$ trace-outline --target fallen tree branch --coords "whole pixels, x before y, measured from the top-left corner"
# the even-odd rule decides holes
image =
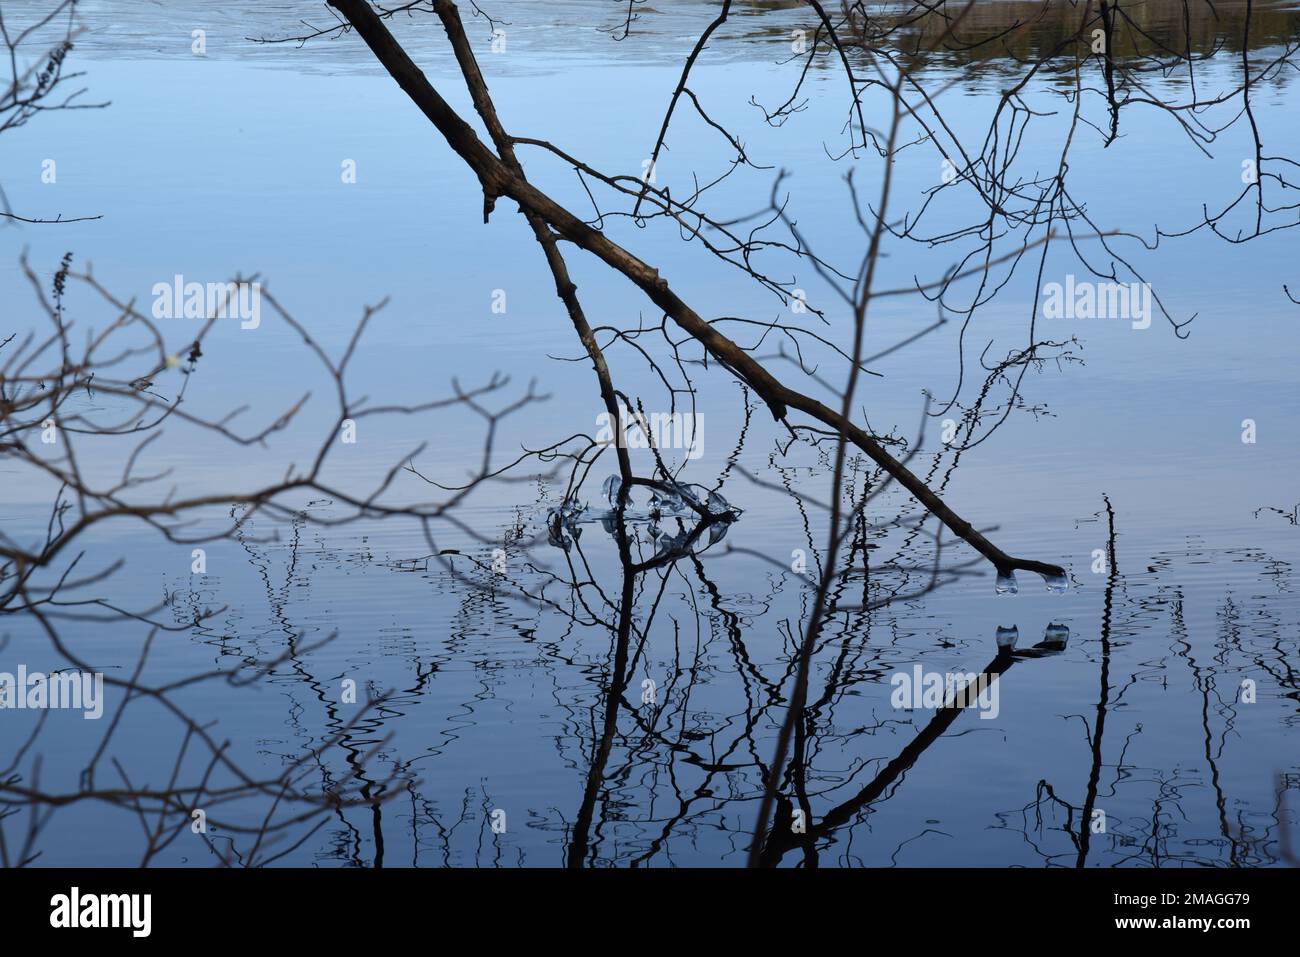
[[[784,385],[732,340],[715,329],[677,296],[657,270],[592,227],[532,185],[481,141],[471,126],[446,102],[365,0],[328,0],[367,43],[375,57],[478,177],[484,193],[484,218],[486,223],[500,195],[516,201],[527,216],[538,218],[565,239],[590,252],[634,283],[670,318],[704,347],[708,353],[752,388],[764,400],[776,420],[785,421],[789,408],[797,409],[844,435],[914,496],[957,536],[971,545],[1003,574],[1022,569],[1054,578],[1065,576],[1059,565],[1010,556],[953,511],[929,487],[863,429],[819,401]],[[465,76],[476,102],[491,103],[486,86],[476,68]],[[459,25],[459,14],[452,0],[434,0],[433,8],[443,22]]]

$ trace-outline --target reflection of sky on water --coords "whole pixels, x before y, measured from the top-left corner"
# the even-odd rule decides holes
[[[1084,363],[1029,375],[1023,397],[1051,414],[1015,413],[991,440],[965,456],[947,487],[950,503],[1017,553],[1064,561],[1077,585],[1061,599],[1026,581],[1018,598],[995,598],[987,576],[882,612],[841,638],[846,680],[820,715],[814,808],[834,806],[867,784],[929,719],[888,709],[888,674],[919,661],[936,670],[976,669],[991,658],[996,627],[1017,624],[1027,647],[1058,621],[1072,630],[1065,653],[1019,662],[1004,675],[997,721],[959,720],[864,817],[839,833],[826,863],[957,863],[1039,864],[1069,844],[1047,802],[1035,827],[1039,781],[1078,805],[1091,760],[1080,718],[1096,709],[1105,577],[1090,573],[1103,492],[1116,504],[1120,582],[1112,591],[1111,706],[1101,798],[1114,832],[1093,846],[1094,863],[1149,862],[1153,841],[1169,859],[1263,862],[1272,851],[1232,843],[1271,827],[1276,773],[1294,774],[1297,528],[1256,508],[1296,504],[1293,423],[1297,312],[1280,287],[1292,279],[1294,234],[1285,232],[1240,248],[1198,235],[1135,258],[1179,317],[1200,313],[1183,342],[1159,318],[1144,332],[1101,320],[1040,332],[1081,339]],[[475,182],[390,81],[371,68],[355,37],[297,50],[246,45],[253,13],[191,18],[167,5],[178,34],[131,35],[158,13],[141,3],[85,44],[90,94],[111,108],[48,117],[6,139],[3,179],[11,204],[32,214],[105,215],[98,222],[12,231],[0,275],[11,316],[28,300],[15,263],[20,247],[48,273],[70,248],[113,290],[147,303],[153,282],[255,272],[321,340],[340,348],[365,303],[392,296],[355,361],[354,392],[413,402],[501,370],[553,396],[503,429],[503,451],[552,433],[594,429],[599,405],[586,368],[541,358],[577,353],[542,260],[517,214],[503,203],[485,228]],[[195,704],[266,768],[328,733],[332,718],[321,698],[345,672],[402,691],[374,735],[395,734],[381,762],[421,781],[385,813],[388,863],[475,862],[485,806],[511,809],[501,862],[558,863],[583,787],[607,634],[467,590],[441,573],[385,565],[428,551],[413,530],[386,523],[327,534],[310,526],[213,550],[210,577],[192,586],[187,556],[123,526],[95,533],[105,551],[131,558],[115,600],[146,602],[179,588],[178,609],[230,606],[201,636],[169,638],[152,665],[163,676],[281,651],[289,634],[340,639],[253,689],[196,691]],[[688,672],[695,680],[679,735],[691,757],[626,722],[616,748],[620,768],[597,856],[625,864],[670,827],[657,863],[738,863],[753,813],[754,755],[728,749],[760,684],[735,652],[736,633],[768,680],[780,680],[780,620],[800,621],[803,589],[759,562],[713,552],[702,565],[721,597],[713,612],[693,564],[674,578],[645,656],[645,677]],[[698,29],[699,12],[669,3],[670,24],[640,47],[596,34],[571,48],[556,39],[587,27],[574,4],[557,6],[568,24],[549,37],[529,36],[540,4],[522,4],[503,60],[483,59],[504,122],[520,135],[544,136],[596,165],[637,174],[675,76],[671,38]],[[740,133],[754,158],[794,170],[792,211],[821,250],[851,267],[862,247],[844,200],[843,171],[822,149],[840,143],[840,78],[828,70],[812,79],[809,109],[774,134],[747,100],[778,101],[791,75],[768,45],[718,44],[722,68],[702,63],[693,89]],[[1235,193],[1245,141],[1233,130],[1204,158],[1174,136],[1167,119],[1133,110],[1122,119],[1123,139],[1104,152],[1094,138],[1075,149],[1073,189],[1103,226],[1182,226]],[[196,412],[248,404],[269,418],[308,388],[328,396],[291,333],[266,316],[256,332],[226,327],[211,341],[189,396]],[[664,229],[610,228],[669,278],[702,315],[776,316],[780,303]],[[363,482],[427,440],[421,471],[453,481],[476,461],[480,423],[454,416],[379,424],[337,465],[340,484]],[[924,387],[945,398],[956,380],[956,322],[880,363],[861,393],[873,427],[914,434]],[[267,450],[216,449],[176,429],[168,455],[180,482],[244,486],[310,454],[333,410],[321,400]],[[725,542],[778,557],[807,546],[799,513],[784,498],[732,478],[727,495],[747,510]],[[705,454],[688,475],[711,482],[734,447],[742,406],[727,376],[704,377]],[[631,288],[574,251],[569,261],[593,324],[657,320]],[[977,319],[967,345],[999,355],[1023,343],[1034,274],[1027,269]],[[688,184],[691,170],[718,171],[724,143],[687,121],[657,171],[662,182]],[[504,486],[472,500],[473,524],[492,531],[545,513],[529,486]],[[374,862],[370,820],[339,820],[295,860]],[[1260,89],[1255,103],[1270,152],[1298,154],[1289,90]],[[881,347],[934,318],[933,305],[902,299],[882,302],[871,331]],[[938,179],[938,159],[917,149],[896,166],[898,212]],[[947,267],[952,255],[896,245],[886,262],[893,286]],[[722,209],[740,213],[766,201],[773,171],[745,171],[719,191]],[[46,862],[114,862],[130,835],[83,846],[71,830]],[[987,121],[989,97],[954,89],[944,95],[953,124],[974,137]],[[538,155],[526,160],[534,182],[586,211],[572,175]],[[131,728],[132,759],[169,761],[167,727],[142,721]],[[88,628],[73,635],[111,662],[138,638],[134,631]],[[43,489],[5,487],[5,519],[39,524]],[[764,475],[775,431],[759,409],[741,461]],[[49,768],[84,746],[79,727],[57,715],[47,743]],[[454,106],[468,107],[435,42],[417,56]],[[612,360],[625,390],[653,397],[654,379],[628,355]],[[208,23],[210,58],[185,55],[191,21]],[[614,574],[611,550],[594,528],[582,542]],[[1258,705],[1233,703],[1242,676],[1260,682]],[[267,5],[266,22],[291,24],[299,5]],[[58,186],[39,185],[43,158],[58,159]],[[1050,148],[1022,157],[1028,169],[1051,167]],[[339,183],[341,160],[357,160],[358,184]],[[1043,276],[1077,270],[1062,249]],[[1242,419],[1258,422],[1258,444],[1239,442]],[[492,290],[508,291],[507,315],[490,313]],[[760,724],[758,755],[770,758],[770,727]],[[1038,132],[1050,144],[1060,124],[1045,118]],[[90,824],[99,812],[90,807],[65,819]]]

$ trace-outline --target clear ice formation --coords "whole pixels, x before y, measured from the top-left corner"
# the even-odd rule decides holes
[[[707,530],[707,544],[715,544],[725,536],[730,525],[744,510],[730,504],[722,494],[699,485],[665,480],[645,486],[638,485],[628,492],[621,518],[624,524],[645,525],[650,538],[657,545],[656,557],[691,549],[703,536],[691,537],[695,524],[707,518],[712,521]],[[607,477],[601,485],[602,496],[609,503],[610,509],[590,512],[585,504],[572,499],[547,513],[548,542],[568,552],[579,535],[583,523],[599,522],[606,533],[614,535],[620,522],[617,507],[622,485],[621,477],[615,474]],[[673,535],[664,528],[665,519],[679,518],[692,525]],[[649,497],[638,504],[636,493],[642,488],[648,489]]]
[[[1004,573],[999,572],[996,580],[995,589],[995,594],[1017,594],[1020,589],[1013,570]],[[1063,594],[1069,589],[1069,578],[1064,574],[1042,574],[1048,593]]]
[[[1057,575],[1042,575],[1049,593],[1061,594],[1067,592],[1069,585],[1069,581],[1066,575],[1062,574]]]

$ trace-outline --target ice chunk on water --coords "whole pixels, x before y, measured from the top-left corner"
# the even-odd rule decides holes
[[[710,491],[707,497],[707,506],[709,511],[715,515],[721,515],[730,513],[738,517],[741,513],[740,509],[731,505],[718,491]]]
[[[671,488],[655,489],[650,500],[650,507],[669,512],[681,512],[685,506],[682,496],[679,492]]]
[[[705,499],[707,499],[708,491],[701,486],[694,484],[679,484],[675,486],[683,501],[683,505],[689,503],[696,506],[702,506]]]
[[[602,486],[602,492],[611,505],[615,505],[621,488],[622,482],[621,477],[617,475],[610,475],[604,482]]]
[[[693,511],[707,512],[707,543],[712,546],[724,538],[730,525],[744,510],[730,504],[723,495],[696,484],[680,483],[670,478],[645,482],[651,494],[647,507],[634,507],[630,497],[624,500],[628,507],[620,511],[617,506],[620,495],[628,491],[619,475],[613,473],[602,482],[601,491],[612,507],[590,510],[586,504],[575,499],[568,499],[547,513],[547,530],[551,544],[569,551],[580,538],[583,523],[599,523],[607,534],[617,535],[620,525],[644,525],[650,541],[655,545],[659,556],[684,554],[696,547],[696,539],[691,537],[691,530],[684,530],[679,534],[671,534],[663,527],[670,520],[675,527],[686,519],[699,519]],[[700,546],[704,543],[703,528],[697,531]]]
[[[1043,578],[1045,582],[1048,593],[1060,594],[1064,593],[1068,590],[1069,584],[1068,577],[1064,574],[1043,574]]]
[[[572,545],[572,541],[564,532],[564,507],[549,510],[547,515],[548,543],[553,546],[568,552]]]
[[[547,514],[548,543],[568,551],[575,540],[581,536],[582,528],[578,525],[587,509],[586,504],[567,499],[559,507],[550,509]]]
[[[684,530],[674,535],[665,534],[659,541],[655,557],[658,558],[682,552],[689,538],[689,533]]]

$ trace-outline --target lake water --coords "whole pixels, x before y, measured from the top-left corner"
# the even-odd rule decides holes
[[[1300,601],[1295,372],[1300,336],[1294,233],[1284,230],[1238,245],[1206,233],[1125,248],[1184,330],[1167,321],[1037,320],[1080,361],[1047,362],[1029,373],[1004,424],[959,457],[943,446],[944,415],[926,417],[915,470],[1006,551],[1064,565],[1072,587],[1056,595],[1022,575],[1018,595],[996,594],[991,570],[980,565],[917,598],[934,555],[927,538],[895,523],[921,514],[896,488],[869,507],[873,586],[902,596],[876,611],[837,611],[816,647],[807,712],[780,793],[806,814],[807,832],[770,838],[765,862],[785,866],[1275,866],[1300,853]],[[181,833],[152,864],[268,863],[316,866],[743,866],[809,610],[816,570],[825,520],[781,487],[820,498],[829,485],[825,458],[805,446],[779,454],[783,431],[726,370],[693,366],[703,443],[682,474],[745,510],[720,541],[633,578],[630,610],[615,540],[592,523],[568,551],[547,544],[547,515],[564,497],[563,476],[487,485],[429,530],[401,517],[329,524],[350,510],[324,496],[295,499],[298,517],[258,513],[206,552],[206,574],[192,574],[191,550],[132,520],[97,524],[77,541],[85,569],[126,564],[82,594],[135,610],[168,600],[142,679],[155,684],[281,657],[264,677],[194,684],[176,696],[254,779],[273,780],[296,761],[300,789],[355,802],[299,822],[265,796],[213,804],[208,834]],[[478,183],[353,35],[278,46],[251,42],[331,22],[323,4],[85,1],[74,60],[97,110],[53,113],[5,135],[0,174],[10,206],[30,216],[103,216],[92,222],[2,229],[0,339],[37,321],[19,253],[48,279],[68,249],[120,298],[149,304],[155,283],[254,275],[336,356],[367,305],[389,297],[352,360],[349,389],[378,403],[419,403],[508,374],[497,408],[535,386],[549,397],[501,422],[493,463],[598,426],[599,393],[571,329],[527,224],[505,200],[485,227]],[[547,139],[594,166],[640,176],[686,54],[717,8],[688,0],[643,7],[629,37],[615,40],[623,3],[497,2],[507,47],[493,54],[489,24],[464,15],[504,124],[513,134]],[[844,73],[820,61],[805,82],[806,108],[775,130],[752,103],[780,104],[801,68],[789,60],[792,31],[814,25],[800,3],[742,4],[694,70],[691,89],[767,169],[742,169],[720,186],[712,206],[724,219],[764,207],[778,170],[789,170],[790,213],[818,252],[853,271],[864,248],[843,181],[848,168],[874,191],[879,158],[832,159],[845,148]],[[309,390],[313,396],[290,428],[248,448],[172,425],[148,461],[188,494],[252,489],[309,460],[334,426],[332,385],[294,331],[265,308],[257,329],[219,323],[187,388],[186,408],[260,429]],[[1168,115],[1136,104],[1124,110],[1116,143],[1082,130],[1071,158],[1072,191],[1102,229],[1183,229],[1236,195],[1252,144],[1238,125],[1199,151]],[[973,404],[989,362],[1023,346],[1040,279],[1028,263],[962,332],[961,316],[871,365],[857,403],[874,431],[916,438],[926,395]],[[847,346],[847,316],[806,264],[794,276],[830,324],[801,315],[661,222],[642,228],[619,219],[607,231],[657,268],[702,317],[787,318]],[[357,441],[333,449],[327,475],[338,490],[367,490],[423,443],[415,468],[447,486],[479,467],[485,423],[466,409],[359,420]],[[109,724],[53,711],[30,752],[16,754],[35,724],[30,711],[0,718],[0,762],[51,793],[71,794]],[[143,855],[136,815],[107,801],[83,799],[58,808],[38,835],[36,864],[131,865]],[[942,56],[929,70],[955,130],[978,142],[1013,68],[1004,54]],[[134,785],[167,783],[184,730],[154,703],[133,701],[107,747]],[[635,288],[577,249],[564,249],[592,325],[656,326],[660,317]],[[895,676],[995,672],[996,706],[951,713],[892,704]],[[728,144],[685,111],[655,172],[680,195],[727,168]],[[107,675],[130,676],[148,627],[87,616],[59,623],[65,642]],[[0,457],[0,521],[13,540],[43,536],[53,489]],[[443,95],[466,117],[473,113],[435,17],[403,21],[396,32]],[[1268,154],[1300,156],[1296,85],[1285,73],[1251,98]],[[935,322],[935,305],[916,296],[881,299],[868,320],[868,356]],[[60,667],[46,636],[27,615],[0,619],[0,671]],[[887,243],[882,287],[939,275],[961,257],[952,246]],[[918,209],[942,173],[938,156],[920,146],[896,163],[892,213]],[[592,208],[571,168],[521,146],[530,179],[583,216]],[[609,350],[618,387],[664,410],[665,389],[632,348]],[[1053,167],[1067,116],[1043,116],[1017,161],[1029,172]],[[1239,83],[1240,44],[1225,43],[1197,68],[1207,89]],[[1260,62],[1296,28],[1285,7],[1265,7],[1252,42]],[[90,476],[116,476],[131,446],[101,440],[82,453]],[[112,315],[81,285],[70,292],[69,314],[97,329]],[[1048,255],[1042,283],[1086,273],[1063,242]],[[446,494],[402,472],[389,501],[430,501]],[[580,494],[595,509],[613,457],[602,457]],[[192,532],[221,529],[241,505],[196,514]],[[862,604],[865,581],[852,575],[835,590],[843,606]],[[1161,96],[1187,95],[1178,71],[1148,81]],[[269,815],[286,825],[260,847],[247,835]],[[797,373],[773,342],[758,351],[774,370]],[[1051,43],[1051,25],[1023,38],[1022,56]],[[20,814],[0,822],[11,848],[27,827]],[[843,370],[823,348],[809,353],[834,379]],[[994,24],[1018,4],[980,4]],[[996,384],[986,405],[1000,414],[1009,392]],[[945,564],[972,558],[948,536]],[[174,396],[181,374],[170,371],[154,387]],[[197,779],[205,759],[193,749],[182,764]],[[41,183],[43,160],[57,161],[57,183]],[[631,451],[641,474],[654,468],[648,452]],[[390,695],[358,719],[367,694]],[[638,526],[643,558],[659,546]]]

